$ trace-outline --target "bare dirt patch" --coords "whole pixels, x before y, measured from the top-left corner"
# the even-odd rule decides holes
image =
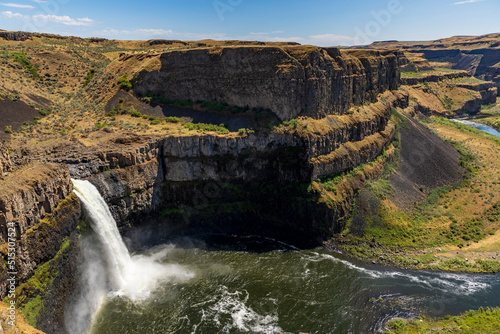
[[[394,204],[401,209],[408,211],[414,208],[414,203],[425,199],[427,194],[433,189],[458,182],[463,178],[464,170],[459,164],[460,154],[453,146],[447,143],[417,121],[409,118],[406,122],[409,128],[401,128],[401,146],[400,165],[398,171],[390,177],[390,181],[394,188],[394,193],[391,199]]]
[[[5,132],[6,127],[11,127],[14,131],[18,129],[24,122],[31,123],[36,119],[34,118],[40,116],[39,112],[25,103],[21,101],[13,101],[7,98],[0,98],[0,139],[8,139],[11,135]]]

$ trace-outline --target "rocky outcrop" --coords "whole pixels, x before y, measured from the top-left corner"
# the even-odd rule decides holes
[[[33,37],[39,37],[59,39],[64,39],[69,37],[65,37],[58,35],[53,34],[35,33],[31,32],[13,31],[0,31],[0,38],[10,41],[24,41],[33,39]]]
[[[387,127],[382,132],[374,134],[354,143],[349,142],[342,145],[337,149],[329,154],[312,159],[311,164],[313,165],[312,178],[317,179],[324,178],[329,176],[338,174],[355,167],[372,161],[383,152],[384,149],[387,149],[394,138],[396,131],[395,127],[393,123],[389,123]]]
[[[67,167],[63,165],[36,163],[27,166],[9,175],[5,180],[0,183],[0,243],[6,242],[7,238],[7,233],[6,224],[10,222],[15,222],[19,235],[23,234],[45,217],[46,214],[53,212],[61,200],[65,199],[72,192],[72,185]]]
[[[32,163],[19,168],[0,181],[0,258],[2,259],[0,269],[0,297],[4,298],[8,294],[10,272],[16,271],[16,305],[19,310],[27,303],[34,303],[35,308],[29,308],[31,318],[37,317],[37,327],[55,333],[54,328],[62,328],[64,308],[73,286],[76,256],[73,257],[76,243],[77,226],[81,217],[81,209],[79,200],[72,192],[72,185],[69,172],[65,165],[49,163]],[[71,247],[63,246],[64,242],[69,243],[68,239],[72,239]],[[12,261],[13,248],[15,254],[14,265]]]
[[[32,39],[33,35],[32,33],[26,32],[18,32],[4,31],[0,31],[0,38],[10,41],[24,41],[30,39]]]
[[[301,116],[320,118],[330,114],[343,114],[355,104],[362,104],[366,101],[373,101],[377,95],[388,89],[396,89],[399,85],[399,68],[398,53],[387,51],[344,51],[334,48],[325,49],[311,46],[264,46],[260,47],[251,46],[247,47],[230,47],[172,51],[155,56],[133,55],[124,55],[108,69],[118,75],[133,74],[133,92],[141,95],[152,94],[174,100],[213,101],[241,107],[269,108],[284,121]]]
[[[487,80],[495,82],[497,88],[500,92],[500,49],[488,49],[484,51],[482,59],[477,68],[475,75],[483,80]]]
[[[116,169],[93,176],[87,179],[96,186],[100,193],[109,205],[111,211],[116,220],[121,223],[125,223],[129,221],[131,216],[139,214],[148,214],[156,211],[160,203],[162,197],[160,191],[164,176],[162,161],[158,158],[154,158],[147,162],[125,168]]]
[[[360,107],[349,116],[328,116],[321,120],[317,121],[309,121],[307,126],[302,133],[302,137],[306,142],[307,156],[309,159],[329,154],[337,149],[345,143],[350,142],[354,143],[362,140],[368,136],[383,132],[388,124],[393,108],[407,108],[409,101],[409,97],[408,93],[401,91],[395,92],[386,92],[380,96],[378,102],[370,104],[369,106]]]
[[[21,282],[31,276],[36,267],[54,256],[63,240],[74,232],[81,212],[79,201],[71,194],[72,186],[67,168],[63,165],[49,164],[35,164],[16,171],[0,182],[0,252],[5,261],[8,256],[8,234],[13,232],[8,230],[8,226],[15,229],[15,238],[17,242],[17,253],[16,264],[18,273],[17,278]],[[7,280],[0,280],[0,296],[5,296]],[[3,266],[0,276],[5,277],[7,270]]]
[[[480,92],[482,101],[481,102],[482,105],[486,105],[496,103],[496,100],[498,92],[497,88],[493,82],[486,82],[474,84],[474,83],[458,82],[453,84],[457,85],[456,86],[475,91]]]
[[[4,144],[0,142],[0,177],[3,177],[4,173],[9,173],[12,169],[12,165],[8,151],[8,149]]]
[[[26,232],[18,236],[18,240],[16,244],[16,278],[18,283],[22,283],[29,279],[38,267],[51,259],[56,255],[65,239],[75,233],[81,214],[80,202],[75,195],[72,195],[61,201],[52,214],[46,216],[39,222]],[[8,281],[6,280],[8,270],[5,264],[0,269],[0,294],[2,298],[6,296]],[[6,262],[8,258],[8,247],[7,243],[3,243],[0,247],[0,255]]]

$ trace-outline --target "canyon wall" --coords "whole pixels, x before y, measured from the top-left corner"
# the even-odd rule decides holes
[[[10,292],[9,285],[10,272],[15,271],[16,285],[16,308],[20,310],[27,308],[31,319],[36,319],[37,327],[52,333],[58,333],[50,329],[62,328],[63,320],[64,306],[69,297],[75,280],[74,271],[76,258],[67,254],[74,254],[76,247],[77,226],[81,218],[80,202],[72,192],[72,184],[67,166],[60,164],[32,162],[10,173],[0,181],[0,255],[3,260],[0,269],[0,295],[3,299]],[[58,261],[50,262],[59,254]],[[11,226],[14,230],[8,230]]]
[[[137,230],[154,231],[154,237],[165,237],[191,229],[224,233],[253,233],[257,231],[296,242],[316,240],[318,236],[326,237],[341,229],[350,209],[355,192],[367,179],[358,181],[332,204],[321,203],[318,193],[306,191],[313,180],[342,173],[374,160],[388,148],[395,135],[395,128],[390,119],[394,109],[407,107],[409,100],[408,94],[402,91],[386,92],[377,96],[377,102],[364,106],[349,114],[333,115],[299,124],[296,130],[289,132],[238,136],[232,135],[198,134],[169,135],[163,138],[149,138],[142,143],[142,156],[150,157],[149,161],[103,171],[88,178],[103,195],[117,221],[130,240],[138,236]],[[69,166],[77,174],[82,172],[89,163],[108,169],[109,158],[117,154],[94,152],[93,158],[88,153],[84,156],[91,161]],[[375,178],[383,167],[369,174]],[[128,150],[141,151],[138,146]],[[134,240],[136,245],[140,245],[143,241]]]
[[[469,50],[451,49],[439,50],[411,49],[416,52],[424,53],[425,57],[431,61],[446,62],[452,63],[454,69],[461,69],[469,71],[476,77],[482,80],[493,81],[498,89],[500,91],[500,49],[475,49]]]
[[[146,66],[145,55],[122,55],[119,60],[110,66],[110,70],[119,74],[132,74],[133,92],[140,95],[151,94],[174,100],[213,101],[241,107],[269,108],[283,120],[288,120],[301,116],[320,118],[330,114],[343,114],[355,104],[362,104],[366,101],[374,101],[378,94],[390,89],[396,89],[399,85],[399,53],[387,51],[344,51],[334,48],[321,48],[310,46],[250,47],[229,47],[172,51],[155,56],[149,56],[148,64],[156,64]],[[145,68],[139,71],[137,64],[141,63]]]

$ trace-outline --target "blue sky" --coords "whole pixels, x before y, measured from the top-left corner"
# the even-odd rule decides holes
[[[477,35],[500,32],[500,0],[353,0],[349,1],[315,0],[304,1],[290,0],[156,0],[144,2],[124,0],[114,2],[91,0],[82,1],[72,0],[0,0],[0,29],[44,32],[85,37],[103,37],[113,39],[150,39],[154,38],[196,40],[209,38],[275,41],[296,41],[300,43],[325,46],[338,45],[366,44],[378,40],[430,40],[458,35]]]

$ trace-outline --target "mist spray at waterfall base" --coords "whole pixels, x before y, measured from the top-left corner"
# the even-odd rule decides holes
[[[85,214],[92,228],[92,233],[81,237],[81,245],[83,260],[79,294],[66,316],[66,330],[71,333],[85,333],[90,325],[92,318],[106,298],[120,297],[127,298],[134,302],[146,300],[159,284],[175,281],[186,281],[193,277],[192,273],[175,264],[163,264],[158,262],[165,257],[172,247],[164,247],[158,248],[146,255],[130,255],[120,235],[114,219],[106,203],[95,187],[88,181],[73,180],[74,191],[80,200]]]

